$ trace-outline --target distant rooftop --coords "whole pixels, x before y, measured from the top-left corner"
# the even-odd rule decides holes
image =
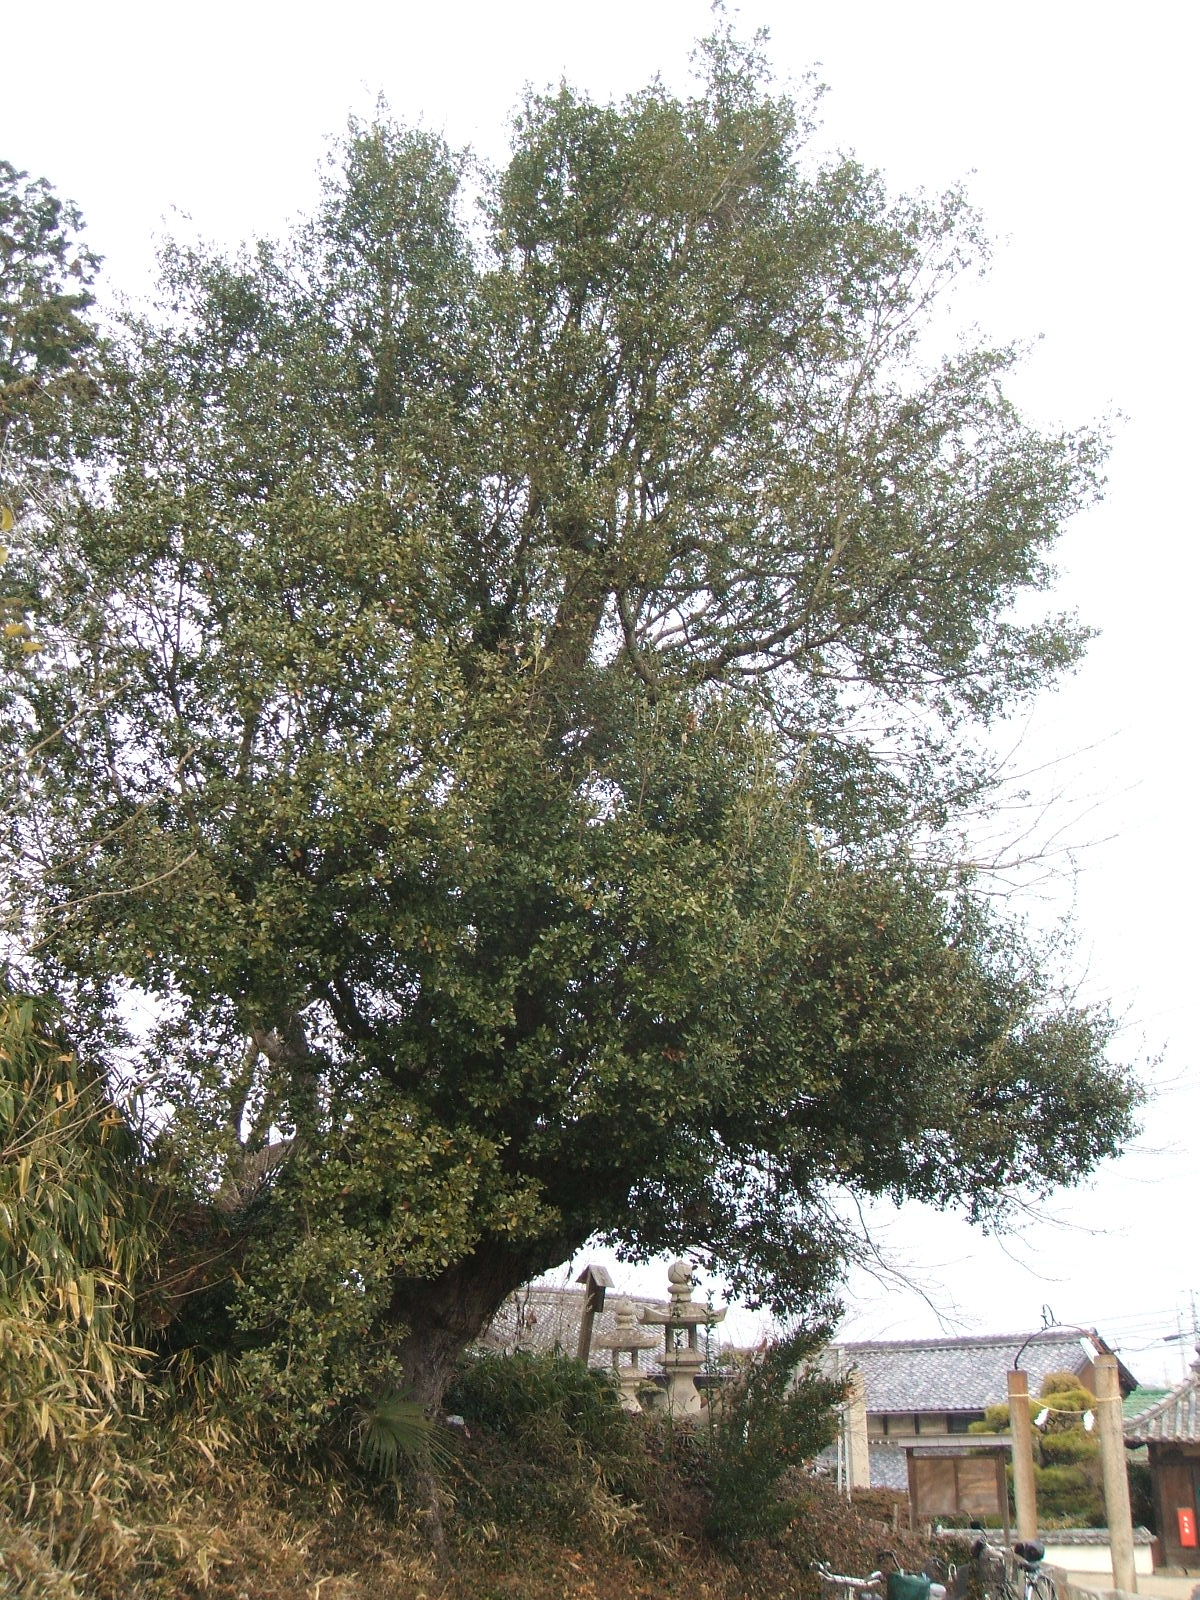
[[[1123,1416],[1127,1422],[1155,1406],[1172,1392],[1167,1387],[1139,1386],[1124,1396],[1123,1407]]]
[[[516,1292],[504,1302],[479,1340],[479,1345],[508,1352],[522,1351],[539,1354],[575,1357],[584,1302],[584,1287],[577,1285],[534,1283]],[[589,1363],[593,1366],[611,1366],[611,1350],[596,1347],[600,1338],[616,1332],[615,1306],[622,1300],[630,1302],[636,1319],[644,1307],[661,1313],[667,1309],[667,1302],[609,1289],[604,1309],[596,1315],[593,1325],[593,1340]],[[650,1377],[660,1370],[658,1357],[662,1349],[661,1329],[638,1328],[640,1333],[658,1332],[658,1347],[642,1351],[640,1364]]]
[[[1007,1400],[1007,1374],[1020,1352],[1020,1367],[1029,1374],[1030,1393],[1036,1396],[1049,1373],[1064,1371],[1082,1374],[1097,1354],[1112,1352],[1095,1331],[1079,1334],[1050,1331],[1030,1336],[1024,1333],[894,1341],[855,1341],[834,1347],[862,1374],[869,1413],[978,1412]],[[1119,1362],[1118,1371],[1123,1393],[1136,1388],[1136,1378]]]
[[[1200,1359],[1194,1364],[1189,1378],[1131,1419],[1127,1416],[1124,1427],[1125,1441],[1132,1444],[1165,1443],[1200,1444]]]

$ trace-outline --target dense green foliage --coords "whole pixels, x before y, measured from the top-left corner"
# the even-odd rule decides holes
[[[830,1443],[836,1430],[835,1407],[843,1391],[808,1364],[827,1339],[828,1329],[804,1330],[757,1351],[707,1393],[709,1404],[704,1416],[682,1422],[667,1413],[631,1417],[618,1408],[615,1387],[606,1376],[568,1359],[484,1354],[466,1360],[447,1393],[447,1404],[464,1417],[472,1443],[466,1461],[488,1454],[491,1440],[502,1440],[505,1453],[522,1461],[522,1469],[480,1499],[464,1484],[474,1520],[496,1520],[522,1527],[554,1525],[565,1537],[580,1520],[608,1518],[611,1536],[625,1529],[630,1549],[647,1531],[629,1511],[664,1489],[654,1480],[678,1477],[686,1484],[696,1524],[715,1548],[729,1555],[779,1538],[798,1516],[799,1469]]]
[[[1047,1415],[1041,1427],[1035,1430],[1035,1480],[1040,1516],[1067,1526],[1102,1527],[1106,1525],[1098,1433],[1085,1427],[1085,1416],[1090,1412],[1094,1418],[1097,1408],[1096,1398],[1073,1373],[1050,1373],[1042,1384],[1041,1395]]]
[[[447,1481],[463,1516],[474,1525],[496,1525],[518,1533],[535,1529],[571,1541],[587,1525],[604,1530],[626,1549],[646,1548],[648,1530],[636,1511],[655,1492],[653,1479],[661,1471],[652,1430],[620,1409],[615,1388],[606,1375],[569,1358],[485,1353],[471,1354],[457,1369],[446,1396],[447,1410],[464,1418],[465,1436],[457,1467],[448,1469]],[[506,1473],[479,1469],[502,1458],[509,1463]]]
[[[31,513],[64,512],[74,484],[73,472],[78,455],[84,453],[99,361],[99,337],[92,316],[94,302],[91,287],[99,262],[79,238],[83,220],[74,206],[59,199],[45,180],[33,180],[0,158],[0,663],[11,665],[44,649],[29,618],[37,606],[40,583],[36,564],[28,559],[10,566],[10,543],[24,543],[21,518]],[[13,918],[6,883],[0,878],[0,927]],[[24,749],[15,756],[19,766],[4,775],[10,781],[27,781]]]
[[[810,1361],[828,1343],[829,1328],[803,1329],[754,1353],[710,1401],[712,1421],[708,1470],[709,1507],[705,1523],[706,1531],[720,1549],[735,1550],[754,1540],[776,1538],[797,1515],[797,1502],[781,1490],[790,1471],[814,1459],[837,1436],[836,1404],[844,1398],[844,1386],[823,1376]]]
[[[510,1355],[481,1352],[470,1355],[460,1366],[447,1393],[447,1409],[461,1415],[470,1424],[511,1438],[526,1428],[555,1418],[571,1436],[582,1441],[592,1457],[614,1450],[628,1424],[618,1405],[616,1389],[605,1374],[565,1357],[541,1357],[521,1352]]]
[[[852,161],[809,162],[805,110],[773,92],[756,54],[723,37],[708,46],[693,98],[655,86],[617,106],[562,92],[530,98],[475,217],[459,193],[464,164],[430,135],[383,124],[351,128],[310,223],[234,257],[178,250],[165,259],[162,301],[113,338],[92,423],[93,477],[36,521],[41,655],[7,660],[0,711],[7,872],[32,980],[62,998],[75,1038],[100,1062],[121,1050],[156,1068],[157,1164],[191,1230],[201,1210],[231,1239],[205,1284],[194,1257],[164,1340],[232,1351],[301,1433],[324,1405],[392,1391],[399,1369],[433,1401],[462,1346],[511,1288],[600,1233],[634,1254],[689,1247],[754,1298],[809,1308],[830,1290],[845,1245],[836,1196],[914,1196],[981,1215],[1084,1174],[1128,1136],[1136,1089],[1105,1057],[1109,1022],[1057,993],[1055,974],[973,894],[958,818],[984,800],[970,729],[1015,707],[1079,655],[1083,634],[1069,619],[1028,620],[1059,530],[1095,491],[1100,448],[1088,433],[1039,434],[1003,397],[1011,352],[977,348],[930,365],[921,344],[939,294],[982,248],[964,203],[897,200]]]
[[[98,340],[89,315],[98,258],[80,241],[81,219],[76,208],[57,197],[46,180],[32,180],[8,162],[0,159],[0,501],[11,504],[34,486],[21,477],[34,465],[60,460],[70,435],[77,402],[93,394]]]

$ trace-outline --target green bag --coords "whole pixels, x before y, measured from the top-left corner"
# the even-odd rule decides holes
[[[931,1579],[921,1574],[912,1574],[901,1571],[889,1573],[887,1581],[887,1600],[929,1600],[931,1588]]]

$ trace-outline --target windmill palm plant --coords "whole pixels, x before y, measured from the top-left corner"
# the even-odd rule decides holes
[[[381,1395],[372,1404],[361,1407],[353,1436],[359,1461],[370,1471],[384,1478],[393,1478],[405,1463],[443,1469],[451,1459],[448,1431],[443,1423],[430,1415],[420,1401],[400,1391],[391,1391]]]

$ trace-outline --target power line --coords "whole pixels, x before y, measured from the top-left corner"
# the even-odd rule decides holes
[[[1105,1327],[1130,1323],[1153,1323],[1168,1320],[1174,1321],[1178,1313],[1178,1301],[1172,1307],[1153,1310],[1141,1310],[1137,1312],[1119,1313],[1098,1318]]]

